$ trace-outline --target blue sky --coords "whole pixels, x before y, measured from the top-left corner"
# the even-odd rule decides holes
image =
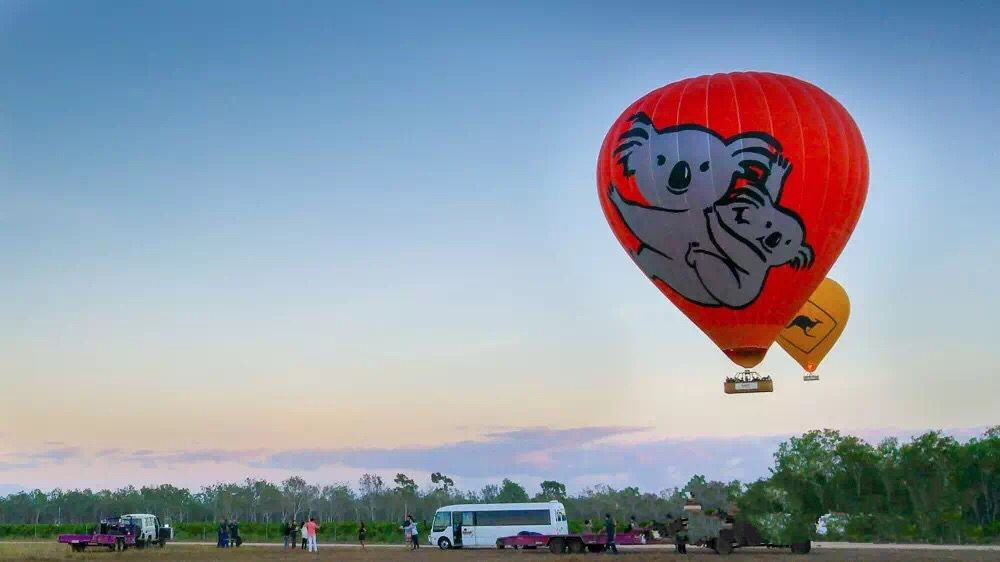
[[[1000,55],[995,6],[969,2],[954,10],[935,3],[495,3],[9,2],[0,7],[0,316],[0,482],[70,482],[71,469],[40,471],[15,460],[50,450],[49,441],[101,450],[92,428],[110,415],[142,419],[170,436],[163,449],[283,450],[304,425],[316,430],[304,447],[381,449],[488,441],[491,428],[643,427],[647,439],[786,435],[810,429],[977,427],[997,422],[996,276],[1000,247],[996,233]],[[822,367],[820,385],[802,385],[798,366],[774,347],[762,367],[777,379],[773,396],[723,397],[720,378],[732,370],[726,358],[639,273],[614,239],[598,206],[593,171],[606,129],[630,102],[662,84],[704,73],[754,69],[790,74],[819,85],[849,109],[865,137],[871,165],[871,189],[861,223],[831,274],[852,296],[852,322]],[[102,405],[103,390],[138,380],[158,385],[157,401]],[[732,413],[699,420],[703,410]],[[566,468],[565,480],[589,476]]]

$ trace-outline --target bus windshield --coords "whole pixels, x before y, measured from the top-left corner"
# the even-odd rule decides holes
[[[444,511],[438,511],[435,515],[433,520],[432,529],[433,532],[443,532],[447,528],[450,523],[450,512]]]

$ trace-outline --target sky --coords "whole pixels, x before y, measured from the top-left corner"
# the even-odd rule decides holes
[[[646,2],[624,6],[598,2],[92,2],[8,1],[0,4],[0,353],[0,490],[171,482],[190,486],[254,476],[352,482],[364,471],[413,474],[424,485],[441,469],[469,488],[511,476],[531,483],[549,477],[581,487],[601,482],[657,489],[683,484],[694,471],[719,478],[764,476],[778,442],[790,435],[825,427],[877,437],[942,428],[965,438],[997,422],[996,278],[1000,239],[996,234],[1000,39],[993,26],[1000,9],[982,1],[946,10],[938,3]],[[759,368],[775,379],[774,393],[727,397],[719,387],[735,367],[632,264],[603,219],[594,182],[597,152],[608,128],[632,101],[658,87],[693,75],[756,69],[797,76],[829,92],[850,112],[865,137],[871,174],[867,205],[847,247],[830,273],[852,298],[851,323],[811,384],[801,382],[801,369],[776,346]]]

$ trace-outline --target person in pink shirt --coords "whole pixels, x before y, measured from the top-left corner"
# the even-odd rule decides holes
[[[318,547],[316,542],[317,538],[316,532],[319,527],[316,523],[314,518],[310,518],[309,522],[305,524],[306,526],[308,537],[308,548],[309,552],[318,552]]]

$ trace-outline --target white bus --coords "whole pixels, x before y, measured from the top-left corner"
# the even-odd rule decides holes
[[[563,504],[555,500],[543,503],[470,504],[443,506],[436,511],[428,539],[431,545],[436,545],[443,549],[455,548],[496,547],[498,538],[526,533],[532,533],[548,535],[568,535],[568,524]]]

